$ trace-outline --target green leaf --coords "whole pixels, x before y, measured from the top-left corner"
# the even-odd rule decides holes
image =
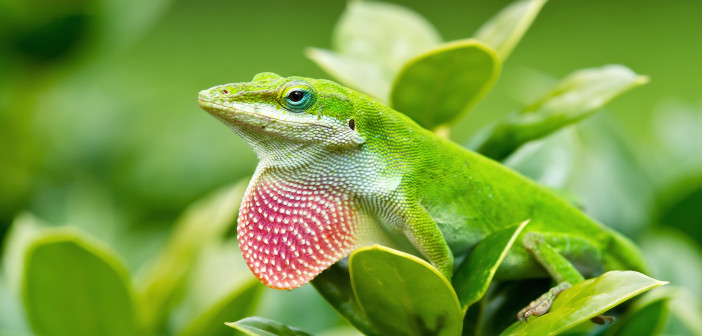
[[[371,62],[366,60],[359,59],[332,51],[314,48],[308,48],[305,55],[343,84],[377,98],[387,103],[389,94],[392,77],[389,73],[383,72],[380,65]]]
[[[246,284],[238,288],[227,296],[223,298],[208,310],[198,317],[178,335],[182,336],[209,335],[215,336],[218,335],[231,335],[231,330],[223,324],[226,320],[242,319],[252,312],[255,307],[255,303],[261,295],[264,286],[257,279],[253,279]]]
[[[502,336],[531,335],[556,335],[587,321],[591,318],[603,313],[630,298],[651,289],[667,283],[647,277],[640,273],[632,271],[610,271],[596,278],[586,280],[559,294],[547,314],[530,319],[528,323],[524,322],[516,322],[501,334]]]
[[[169,317],[168,329],[183,332],[189,328],[191,333],[194,324],[206,328],[204,320],[209,318],[218,319],[212,314],[233,314],[208,325],[222,331],[232,332],[222,323],[226,321],[235,321],[250,315],[255,310],[260,308],[261,301],[258,289],[264,288],[249,269],[244,260],[235,237],[228,237],[220,241],[212,242],[203,247],[196,262],[188,273],[185,283],[177,296],[177,301]],[[242,306],[236,307],[228,304],[236,301]]]
[[[654,177],[662,184],[670,184],[678,180],[699,175],[702,164],[702,152],[697,144],[702,143],[702,135],[699,131],[702,126],[702,106],[697,105],[671,97],[657,104],[652,117],[651,123],[654,128],[655,142],[661,146],[657,160],[653,161],[653,169],[661,170],[661,174]],[[642,147],[641,149],[646,156],[651,155],[650,148]],[[674,166],[669,165],[671,161],[677,162]]]
[[[41,335],[136,335],[137,331],[132,291],[126,269],[112,253],[97,244],[66,230],[62,232],[45,233],[31,244],[27,251],[23,282],[23,296],[27,316],[34,331]]]
[[[480,27],[474,37],[492,47],[504,62],[513,49],[523,36],[547,0],[521,0],[513,3],[502,10],[496,15]]]
[[[580,172],[576,168],[584,150],[578,126],[566,127],[546,138],[533,141],[526,145],[521,147],[510,156],[503,161],[505,165],[519,172],[532,180],[557,191],[563,193],[575,172]],[[572,194],[567,198],[574,198]]]
[[[646,233],[640,241],[640,246],[646,260],[651,266],[653,273],[659,278],[667,279],[673,285],[659,288],[646,294],[644,298],[634,304],[638,306],[640,301],[648,302],[663,298],[667,299],[667,305],[672,315],[662,333],[672,335],[683,334],[702,335],[702,308],[702,252],[692,239],[675,230],[659,228]]]
[[[666,288],[668,291],[664,295],[669,298],[668,305],[676,320],[679,321],[680,326],[675,326],[688,331],[693,335],[702,335],[702,320],[698,317],[702,316],[702,303],[695,300],[697,298],[687,288],[681,287]],[[669,325],[668,328],[673,327]]]
[[[21,300],[21,294],[11,291],[6,281],[5,274],[0,270],[0,313],[0,335],[5,336],[29,336],[34,335],[28,324]]]
[[[199,254],[204,246],[222,238],[234,221],[248,181],[243,181],[234,185],[226,187],[201,200],[190,206],[176,224],[172,234],[161,253],[156,257],[141,286],[141,302],[142,306],[141,315],[148,329],[152,332],[162,327],[165,319],[173,304],[174,294],[183,284],[188,273],[196,261]]]
[[[254,336],[309,336],[309,334],[296,328],[284,325],[279,322],[260,317],[248,317],[236,322],[225,324],[247,335]]]
[[[669,175],[665,178],[655,177],[664,181],[655,184],[657,188],[656,205],[653,221],[661,227],[677,230],[695,240],[697,245],[702,246],[702,225],[700,225],[699,209],[702,208],[702,159],[695,164],[689,164],[695,161],[695,154],[686,157],[670,160],[664,168],[652,170],[661,175]],[[670,162],[676,162],[672,166]],[[670,174],[673,170],[677,171]]]
[[[352,253],[349,260],[351,280],[357,301],[368,317],[383,335],[460,335],[463,315],[457,298],[447,279],[425,261],[414,256],[385,247],[375,245],[358,249]]]
[[[502,162],[539,183],[554,189],[564,198],[587,211],[588,215],[621,233],[633,237],[640,235],[651,221],[651,211],[657,190],[648,173],[631,149],[619,128],[614,125],[609,114],[603,113],[594,115],[581,123],[565,127],[545,138],[532,141],[521,147]]]
[[[401,69],[394,82],[390,96],[393,108],[407,115],[424,127],[432,130],[444,125],[454,123],[459,119],[487,93],[497,79],[500,69],[500,62],[494,51],[479,41],[473,40],[464,40],[447,43],[411,60]]]
[[[477,151],[496,160],[501,160],[505,158],[525,143],[545,136],[565,126],[579,121],[591,115],[617,96],[631,89],[647,82],[647,77],[638,75],[626,67],[619,65],[609,65],[599,68],[591,68],[577,71],[568,76],[556,85],[552,90],[532,104],[521,111],[510,115],[496,125],[478,147]]]
[[[343,84],[364,92],[379,99],[385,103],[389,101],[390,86],[394,77],[405,62],[413,57],[434,47],[440,43],[441,39],[435,28],[425,19],[410,9],[399,5],[379,2],[351,1],[337,24],[333,36],[334,51],[311,48],[307,50],[307,56]]]
[[[629,312],[624,316],[618,318],[617,323],[607,330],[603,335],[607,336],[653,336],[660,335],[661,330],[664,325],[668,313],[667,302],[667,298],[662,297],[648,302],[642,305],[636,305],[639,307],[631,307]]]
[[[330,305],[360,331],[367,335],[382,335],[376,329],[360,307],[357,302],[352,287],[348,268],[343,266],[338,263],[336,263],[330,267],[316,277],[311,283]]]
[[[20,213],[14,220],[7,234],[4,246],[3,257],[4,267],[10,289],[16,293],[20,293],[24,268],[26,252],[29,246],[37,237],[42,231],[47,226],[43,223],[31,213]]]
[[[548,291],[553,285],[552,280],[547,278],[540,278],[538,279],[525,279],[517,281],[507,281],[493,282],[492,286],[482,300],[477,303],[470,306],[466,315],[473,313],[477,313],[478,317],[473,317],[473,320],[477,320],[478,331],[477,335],[498,335],[517,320],[517,313],[523,308],[530,304],[533,299],[538,297]]]
[[[497,269],[518,236],[529,221],[527,220],[518,225],[495,232],[488,236],[479,243],[476,246],[455,272],[452,282],[460,303],[464,311],[471,305],[481,299],[487,290]]]
[[[680,285],[672,278],[670,282],[678,286],[667,286],[648,292],[635,302],[628,310],[626,315],[622,316],[612,328],[608,329],[604,336],[620,335],[702,335],[702,320],[698,317],[702,316],[702,305],[695,301],[697,297],[687,288]],[[667,314],[668,310],[673,314]]]
[[[382,66],[383,70],[392,73],[396,72],[407,60],[438,45],[442,41],[435,28],[425,19],[415,12],[407,8],[396,4],[366,1],[350,1],[338,22],[333,35],[333,43],[335,50],[343,54],[359,59],[367,60]]]
[[[634,154],[627,135],[622,132],[620,127],[610,118],[610,114],[602,113],[576,126],[582,149],[576,159],[575,172],[568,182],[569,191],[583,198],[583,205],[589,215],[619,232],[632,237],[638,237],[651,223],[651,210],[654,206],[653,202],[662,187],[651,182],[651,171],[645,168],[645,162]]]

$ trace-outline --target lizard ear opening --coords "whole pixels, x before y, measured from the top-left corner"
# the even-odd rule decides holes
[[[354,119],[349,119],[348,121],[348,125],[351,130],[354,131],[355,131],[356,126],[355,123]]]

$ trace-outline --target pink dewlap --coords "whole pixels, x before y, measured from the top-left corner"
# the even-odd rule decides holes
[[[245,261],[256,277],[269,287],[280,289],[292,289],[305,284],[331,265],[342,258],[354,248],[354,214],[352,202],[346,199],[329,185],[316,185],[308,183],[287,183],[262,179],[248,191],[242,204],[238,219],[238,239]]]

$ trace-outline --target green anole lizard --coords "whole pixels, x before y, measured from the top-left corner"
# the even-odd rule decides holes
[[[426,259],[450,280],[454,265],[454,256],[464,254],[490,233],[530,220],[498,270],[495,279],[519,279],[550,276],[558,282],[576,283],[607,270],[618,269],[645,270],[645,265],[636,247],[628,239],[594,221],[553,193],[499,163],[468,150],[421,127],[406,116],[361,93],[327,80],[298,77],[284,77],[271,73],[260,73],[250,82],[219,85],[199,93],[200,106],[232,129],[250,145],[259,158],[259,163],[244,196],[238,218],[238,239],[244,258],[252,271],[267,287],[289,289],[304,285],[324,270],[359,247],[377,243],[418,255]],[[520,318],[543,312],[533,307],[520,313]]]

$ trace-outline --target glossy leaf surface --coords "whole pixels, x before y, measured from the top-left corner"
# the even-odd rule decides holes
[[[455,272],[452,281],[460,302],[461,306],[464,310],[469,306],[481,299],[487,290],[497,269],[516,239],[528,222],[527,220],[519,225],[492,233],[476,245],[463,263],[458,268]]]
[[[248,317],[236,322],[225,324],[249,336],[310,336],[310,334],[293,327],[287,326],[279,322],[260,317]]]
[[[667,298],[663,297],[647,302],[643,305],[637,305],[631,308],[632,312],[619,319],[616,324],[607,330],[604,336],[653,336],[661,334],[661,330],[668,314],[667,302]]]
[[[358,302],[368,317],[383,335],[457,335],[461,332],[463,315],[457,298],[447,279],[425,261],[414,256],[378,245],[358,249],[351,255],[349,263],[352,285]]]
[[[548,313],[541,316],[530,318],[529,322],[516,322],[500,335],[504,336],[531,335],[556,335],[587,321],[591,318],[603,313],[629,298],[666,283],[648,277],[640,273],[632,271],[612,271],[604,274],[599,277],[587,280],[577,284],[571,288],[560,293],[557,297]]]
[[[482,26],[475,35],[474,37],[492,47],[500,57],[503,62],[505,60],[528,29],[533,21],[536,17],[547,0],[524,0],[517,1],[506,7]]]
[[[333,38],[334,49],[342,54],[369,61],[382,66],[383,70],[392,73],[396,72],[407,60],[438,45],[441,39],[435,28],[425,19],[417,13],[404,6],[388,3],[368,1],[351,1],[337,24]]]
[[[178,335],[183,336],[212,335],[212,336],[221,335],[231,335],[231,330],[224,325],[224,322],[234,319],[241,319],[247,316],[255,308],[255,304],[258,300],[265,286],[260,283],[256,278],[233,291],[227,296],[223,298],[198,317],[185,329]]]
[[[305,55],[312,60],[319,66],[334,77],[334,79],[345,85],[387,102],[387,98],[389,94],[392,78],[391,74],[384,72],[380,65],[366,60],[356,58],[329,50],[314,48],[308,48]]]
[[[3,248],[3,257],[4,269],[10,289],[18,293],[21,289],[21,285],[25,264],[24,265],[26,252],[29,246],[43,230],[46,225],[43,223],[31,213],[22,213],[15,218],[11,227],[7,234],[6,241]]]
[[[233,223],[243,196],[247,181],[243,181],[234,185],[226,187],[199,201],[190,206],[176,224],[174,230],[165,247],[156,258],[153,265],[149,270],[142,285],[141,302],[144,308],[142,312],[148,328],[156,329],[161,328],[164,319],[172,305],[172,296],[176,290],[182,286],[184,280],[194,263],[203,246],[221,237]]]
[[[403,64],[413,57],[434,47],[440,43],[441,39],[435,28],[423,17],[408,8],[395,4],[370,1],[350,1],[336,26],[333,37],[334,50],[326,50],[314,48],[308,49],[307,56],[342,83],[379,99],[385,103],[389,102],[389,94],[392,81]]]
[[[499,121],[486,138],[478,147],[477,151],[496,160],[504,159],[522,145],[529,141],[541,138],[565,126],[579,121],[589,116],[614,98],[630,89],[643,84],[647,82],[647,78],[636,74],[628,68],[620,65],[610,65],[599,68],[592,68],[577,71],[567,77],[560,82],[546,94],[532,104],[526,107],[517,113],[512,114]]]
[[[23,281],[23,296],[27,316],[34,331],[41,335],[137,335],[137,328],[132,291],[126,269],[114,255],[97,244],[70,232],[47,232],[29,246],[26,257]]]
[[[348,265],[341,265],[341,263],[336,263],[316,277],[311,283],[315,288],[325,299],[330,304],[353,325],[366,335],[381,335],[370,321],[356,301],[350,279]]]
[[[416,57],[411,60],[400,70],[393,84],[391,94],[391,107],[407,115],[424,127],[433,130],[443,125],[454,123],[459,119],[488,92],[499,75],[500,67],[500,62],[494,51],[484,44],[476,40],[464,40],[447,43]]]

